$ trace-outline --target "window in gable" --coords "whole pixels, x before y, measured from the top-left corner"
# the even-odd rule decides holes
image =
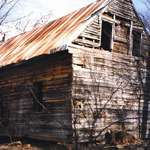
[[[137,31],[133,30],[132,33],[133,38],[133,42],[132,55],[135,56],[140,57],[141,43],[141,33]]]
[[[101,48],[105,50],[111,51],[112,49],[111,47],[112,43],[111,45],[112,41],[112,23],[110,23],[106,21],[103,20],[102,23],[101,39]]]

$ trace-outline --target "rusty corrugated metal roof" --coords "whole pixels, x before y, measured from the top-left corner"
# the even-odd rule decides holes
[[[102,0],[92,3],[87,6],[82,8],[54,21],[53,21],[46,25],[42,27],[35,29],[32,31],[21,34],[8,40],[4,43],[0,45],[0,66],[4,66],[9,64],[19,62],[17,61],[27,60],[36,56],[38,56],[44,54],[48,54],[51,52],[55,52],[56,49],[61,47],[66,44],[67,44],[72,40],[77,37],[86,26],[88,22],[90,16],[98,10],[106,6],[109,0]]]

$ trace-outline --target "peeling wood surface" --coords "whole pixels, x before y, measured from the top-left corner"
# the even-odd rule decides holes
[[[135,58],[131,56],[123,54],[115,53],[94,49],[86,48],[79,46],[71,45],[69,48],[71,53],[73,54],[73,87],[72,96],[74,105],[74,109],[73,118],[77,121],[76,125],[79,135],[80,140],[84,140],[88,138],[90,131],[92,128],[92,122],[94,122],[93,113],[98,112],[98,118],[95,122],[93,126],[96,135],[104,128],[112,124],[109,128],[113,130],[125,130],[130,133],[137,137],[139,136],[139,131],[142,124],[139,118],[142,119],[142,114],[144,99],[143,95],[149,93],[143,93],[143,89],[141,87],[137,69],[139,67]],[[142,60],[138,59],[142,64],[140,72],[144,83],[144,76],[146,72],[146,67]],[[122,120],[117,123],[113,124],[111,123],[118,120]],[[150,125],[148,120],[147,126]]]

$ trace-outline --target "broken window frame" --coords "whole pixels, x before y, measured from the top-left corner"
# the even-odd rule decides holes
[[[114,30],[115,18],[116,17],[113,17],[114,19],[109,19],[104,16],[103,16],[101,17],[100,18],[101,29],[100,32],[100,48],[102,48],[102,33],[103,21],[108,23],[111,24],[112,28],[111,35],[110,39],[111,37],[110,44],[110,49],[106,50],[108,49],[103,49],[110,52],[112,52],[113,48],[113,44]]]

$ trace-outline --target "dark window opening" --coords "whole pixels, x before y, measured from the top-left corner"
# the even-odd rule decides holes
[[[112,37],[112,24],[106,21],[102,21],[102,26],[101,41],[101,48],[103,48],[105,50],[111,51],[111,47]]]
[[[42,92],[43,87],[43,83],[39,81],[40,82],[37,82],[33,83],[33,91],[34,95],[33,100],[33,110],[38,112],[42,111],[43,106],[42,108],[43,104],[43,90]]]
[[[140,53],[141,41],[141,33],[136,31],[133,31],[133,44],[132,55],[135,56],[140,57]]]

